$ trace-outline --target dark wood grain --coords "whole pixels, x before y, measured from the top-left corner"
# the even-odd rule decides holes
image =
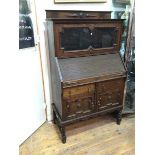
[[[56,123],[59,129],[61,134],[62,142],[65,143],[66,141],[65,126],[72,123],[82,120],[95,117],[109,112],[116,112],[116,121],[119,125],[121,121],[121,111],[123,107],[124,90],[126,77],[126,69],[120,56],[119,52],[121,37],[123,30],[122,24],[122,20],[110,20],[110,12],[74,11],[53,11],[47,10],[46,13],[47,20],[53,20],[53,26],[47,31],[54,31],[50,37],[51,32],[49,32],[49,45],[51,39],[53,48],[49,48],[50,53],[56,53],[50,55],[52,84],[53,96],[53,102],[52,106],[54,123]],[[104,28],[115,28],[117,36],[112,44],[112,47],[104,48],[98,48],[90,47],[90,45],[88,49],[77,49],[73,51],[65,51],[60,45],[60,33],[64,31],[64,28],[78,28],[81,27],[87,27],[91,32],[95,27]],[[67,45],[71,46],[69,41]]]
[[[55,38],[54,36],[55,44],[55,55],[60,58],[76,57],[83,56],[97,55],[101,54],[112,53],[118,53],[118,51],[120,47],[120,41],[122,33],[122,20],[115,20],[109,19],[111,20],[103,20],[83,21],[79,20],[75,22],[75,19],[71,24],[69,19],[69,21],[58,20],[60,21],[54,21],[54,28]],[[101,48],[94,48],[90,49],[89,47],[85,49],[81,50],[68,51],[64,51],[64,50],[65,49],[61,48],[60,41],[60,34],[63,30],[65,28],[78,28],[76,27],[80,28],[87,27],[85,28],[91,29],[91,27],[98,28],[114,28],[116,32],[116,40],[115,44],[111,47]]]
[[[82,19],[80,18],[87,19],[110,19],[111,17],[111,11],[89,11],[75,10],[77,11],[73,10],[75,11],[71,10],[46,10],[46,19],[53,19],[51,20],[58,19]]]
[[[86,79],[92,77],[97,78],[103,77],[107,75],[111,75],[114,74],[118,75],[119,74],[123,75],[124,72],[125,74],[125,69],[123,65],[120,57],[119,54],[106,54],[108,55],[103,55],[84,57],[75,58],[63,59],[58,59],[60,70],[61,70],[63,83],[67,83],[69,81],[73,81],[75,82],[81,79]]]

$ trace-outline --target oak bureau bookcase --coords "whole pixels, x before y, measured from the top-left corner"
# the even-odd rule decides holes
[[[126,69],[119,54],[120,45],[123,28],[122,20],[111,19],[111,12],[93,11],[50,10],[46,10],[46,15],[48,38],[51,78],[51,82],[53,101],[52,105],[53,115],[53,121],[58,127],[61,134],[62,142],[65,143],[66,141],[65,126],[71,123],[89,118],[92,118],[108,112],[115,113],[117,125],[121,123],[121,114],[123,107],[124,92],[126,77]]]

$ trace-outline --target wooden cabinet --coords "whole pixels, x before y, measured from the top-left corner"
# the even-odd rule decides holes
[[[114,108],[118,106],[123,106],[123,101],[124,87],[125,79],[123,78],[119,78],[121,79],[115,79],[97,83],[80,86],[70,87],[72,88],[67,88],[63,90],[63,101],[65,108],[65,119],[78,118],[79,116],[83,116],[88,115],[92,113],[108,109]]]
[[[115,112],[116,116],[117,124],[120,124],[121,120],[121,113],[123,106],[124,91],[126,78],[126,69],[119,54],[121,35],[123,31],[122,20],[114,20],[110,19],[110,12],[74,11],[54,11],[46,10],[47,20],[47,25],[50,61],[51,75],[51,82],[53,102],[52,104],[53,116],[53,121],[59,127],[62,138],[62,142],[66,143],[65,126],[71,123],[85,119],[91,118],[109,112]]]

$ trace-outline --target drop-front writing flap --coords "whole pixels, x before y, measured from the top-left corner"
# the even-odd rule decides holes
[[[121,59],[120,55],[118,53],[116,54],[111,54],[92,56],[86,57],[82,57],[63,59],[58,59],[58,63],[59,65],[63,83],[65,83],[67,86],[67,82],[70,82],[75,81],[77,84],[77,81],[81,80],[84,81],[88,82],[89,81],[90,83],[94,81],[102,80],[108,77],[108,78],[114,76],[118,77],[119,76],[123,76],[126,74],[126,70]],[[90,79],[91,81],[88,80]]]

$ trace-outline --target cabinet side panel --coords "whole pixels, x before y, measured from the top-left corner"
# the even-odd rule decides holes
[[[46,21],[47,34],[48,38],[49,55],[50,67],[51,80],[52,94],[52,101],[55,105],[60,115],[61,116],[62,116],[62,112],[61,99],[61,79],[58,68],[56,60],[58,59],[56,58],[55,57],[55,52],[54,41],[53,26],[53,22],[51,21]]]
[[[56,63],[57,59],[55,58],[51,58],[51,76],[52,86],[52,90],[53,102],[55,105],[61,117],[62,117],[62,108],[61,93],[62,95],[61,91],[62,93],[61,86],[61,78],[58,67],[57,62]]]
[[[46,21],[46,26],[47,30],[48,40],[49,52],[50,58],[53,57],[55,57],[55,52],[54,39],[53,26],[53,22],[51,21]]]

